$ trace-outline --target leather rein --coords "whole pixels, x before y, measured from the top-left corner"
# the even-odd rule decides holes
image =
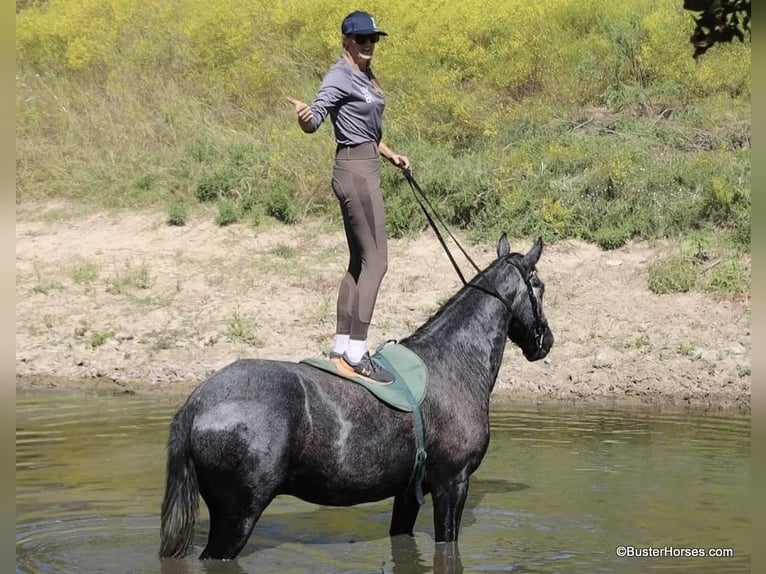
[[[505,305],[511,316],[514,316],[511,304],[504,296],[499,293],[472,282],[467,282],[433,218],[426,207],[427,205],[447,232],[449,236],[478,273],[482,272],[477,265],[455,237],[433,207],[412,174],[408,172],[404,175],[412,189],[414,195],[430,226],[433,230],[459,277],[464,285],[482,292],[499,300]],[[542,348],[545,332],[538,300],[535,296],[530,278],[534,275],[534,271],[530,273],[525,273],[521,265],[516,261],[507,256],[502,261],[516,268],[525,284],[534,318],[535,343],[538,350]]]

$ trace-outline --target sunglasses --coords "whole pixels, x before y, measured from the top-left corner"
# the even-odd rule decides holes
[[[377,34],[369,34],[367,35],[354,35],[353,40],[356,44],[360,45],[364,44],[368,41],[374,44],[378,42],[381,37]]]

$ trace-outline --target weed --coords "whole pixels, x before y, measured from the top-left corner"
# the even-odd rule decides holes
[[[251,346],[259,345],[259,341],[256,334],[256,325],[253,319],[245,315],[240,314],[237,309],[227,322],[227,335],[230,341],[235,342],[241,342]]]
[[[95,331],[91,333],[90,340],[90,344],[92,348],[96,348],[101,346],[108,340],[114,336],[114,332],[103,332]]]
[[[156,181],[156,175],[149,173],[145,173],[134,180],[134,185],[137,189],[145,191],[150,190]]]
[[[297,249],[291,246],[279,243],[271,252],[276,256],[283,259],[290,259],[295,257],[298,253]]]
[[[648,288],[656,294],[663,294],[687,292],[693,289],[697,283],[699,262],[690,256],[673,255],[660,258],[649,266]]]
[[[238,222],[241,216],[241,212],[238,205],[234,202],[230,200],[221,200],[218,204],[218,212],[215,219],[216,224],[220,226],[226,226]]]
[[[235,172],[231,169],[226,167],[210,173],[203,174],[198,181],[196,191],[196,196],[199,201],[204,202],[211,201],[222,198],[228,198],[232,196],[237,184],[237,178]]]
[[[99,264],[92,262],[86,262],[74,267],[71,271],[71,277],[74,282],[79,285],[89,285],[97,279],[99,274]]]
[[[286,186],[283,184],[272,187],[268,194],[265,208],[266,214],[286,224],[291,224],[297,222],[297,210],[294,203],[287,190]]]
[[[647,349],[651,343],[649,338],[647,334],[642,334],[633,339],[632,346],[637,349]]]
[[[179,331],[172,329],[165,329],[161,331],[153,331],[147,334],[147,338],[150,343],[151,349],[157,351],[170,349],[176,346],[180,337]]]
[[[188,209],[186,204],[174,202],[168,207],[168,213],[167,224],[171,226],[185,226],[188,216]]]
[[[592,240],[603,249],[609,250],[618,248],[624,245],[632,236],[632,232],[625,227],[605,227],[597,230],[592,236]]]
[[[687,356],[688,357],[693,355],[695,351],[695,347],[693,345],[686,343],[680,343],[677,348],[678,353],[683,356]]]
[[[138,267],[134,267],[128,260],[124,265],[123,269],[119,269],[110,277],[106,280],[106,291],[113,294],[126,294],[131,288],[142,289],[149,289],[154,284],[155,279],[151,274],[148,266],[145,262],[141,263]]]
[[[46,295],[50,294],[53,290],[61,288],[62,286],[59,282],[53,279],[44,278],[39,269],[35,266],[35,274],[36,282],[32,288],[32,292]]]
[[[750,273],[743,263],[736,259],[732,259],[721,264],[711,269],[712,275],[709,280],[704,284],[704,290],[722,294],[735,295],[746,293],[751,290],[751,278]]]

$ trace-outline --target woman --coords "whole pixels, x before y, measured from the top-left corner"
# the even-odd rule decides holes
[[[356,11],[344,18],[341,26],[343,50],[341,56],[325,76],[311,105],[292,98],[287,100],[294,105],[300,127],[307,133],[314,133],[329,114],[333,125],[337,146],[332,181],[332,188],[340,204],[350,255],[348,268],[340,286],[337,304],[336,339],[330,357],[342,371],[367,377],[379,383],[391,383],[394,376],[371,359],[367,344],[367,336],[379,287],[387,268],[387,245],[384,208],[380,186],[380,156],[406,172],[410,170],[409,159],[392,151],[381,139],[385,98],[370,66],[376,42],[387,33],[378,28],[373,17],[366,12]]]

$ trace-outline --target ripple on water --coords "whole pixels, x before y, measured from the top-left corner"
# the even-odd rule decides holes
[[[750,565],[750,418],[744,416],[644,410],[541,408],[492,408],[492,441],[485,460],[473,477],[462,521],[460,555],[466,571],[550,572],[734,572]],[[279,496],[264,514],[240,559],[232,563],[201,563],[195,559],[205,545],[208,523],[204,503],[192,546],[186,559],[160,562],[157,556],[160,506],[164,487],[165,446],[170,419],[183,401],[98,396],[81,393],[17,393],[16,414],[16,528],[17,572],[98,572],[113,573],[158,572],[165,574],[274,572],[428,572],[438,551],[432,537],[433,509],[429,498],[420,513],[413,546],[397,547],[387,537],[391,501],[349,508],[320,507]],[[617,545],[732,546],[736,552],[734,559],[629,561],[613,555]]]

